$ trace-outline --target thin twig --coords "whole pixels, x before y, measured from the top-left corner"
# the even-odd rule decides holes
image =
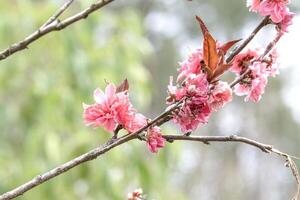
[[[163,135],[163,136],[166,140],[167,141],[173,142],[177,140],[186,141],[194,141],[201,142],[205,144],[209,144],[212,142],[235,142],[244,143],[260,149],[261,150],[266,153],[271,153],[276,154],[286,159],[286,166],[289,167],[296,181],[297,186],[297,190],[293,196],[292,200],[297,200],[299,196],[300,190],[300,179],[298,170],[296,165],[292,158],[295,157],[276,149],[272,147],[274,146],[258,142],[254,140],[243,137],[237,136],[238,135],[222,136],[197,136],[175,135]]]
[[[114,1],[115,0],[99,0],[86,9],[60,22],[58,20],[57,23],[51,23],[39,29],[25,38],[23,40],[11,45],[11,46],[0,52],[0,60],[6,59],[6,58],[19,51],[26,49],[32,43],[47,34],[54,31],[59,31],[78,21],[86,18],[92,13],[97,10]],[[61,10],[58,15],[59,15],[65,10]]]
[[[279,31],[273,41],[271,41],[265,49],[264,53],[257,59],[259,60],[263,60],[275,46],[278,42],[282,36],[282,35]],[[232,88],[237,84],[244,79],[247,74],[250,73],[251,69],[249,67],[245,72],[236,79],[231,83],[230,82],[230,87]],[[255,61],[257,61],[256,59]]]
[[[9,200],[19,196],[30,190],[35,187],[55,177],[81,164],[94,159],[112,149],[124,143],[139,137],[139,134],[146,130],[151,126],[153,126],[161,122],[161,120],[167,117],[176,109],[180,106],[183,100],[174,104],[174,106],[167,110],[162,113],[139,130],[134,133],[128,134],[122,137],[110,140],[105,144],[90,151],[76,158],[45,173],[37,176],[31,180],[4,194],[0,196],[0,200]]]
[[[63,14],[64,11],[65,13],[65,9],[66,11],[68,7],[72,4],[74,0],[69,0],[51,17],[40,27],[43,28],[50,24],[56,20],[57,20],[59,16]]]
[[[236,55],[240,53],[248,44],[257,34],[263,27],[269,24],[270,24],[270,20],[269,17],[265,17],[260,23],[253,31],[249,36],[249,37],[246,38],[241,45],[240,45],[230,54],[226,60],[226,63],[230,63]]]

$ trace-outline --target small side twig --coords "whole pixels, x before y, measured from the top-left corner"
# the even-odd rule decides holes
[[[53,22],[58,19],[58,17],[64,13],[73,2],[75,0],[69,0],[52,16],[42,25],[40,29],[41,29],[45,27]]]
[[[89,6],[89,7],[82,11],[76,14],[56,23],[50,23],[46,22],[47,25],[43,26],[28,36],[24,39],[11,45],[7,48],[0,52],[0,61],[5,59],[17,52],[28,48],[29,45],[43,36],[55,31],[59,31],[75,23],[80,20],[82,20],[86,18],[91,14],[97,10],[114,1],[115,0],[98,0],[97,2]],[[64,4],[64,6],[54,15],[47,21],[51,22],[54,19],[59,16],[66,10],[71,3],[69,2],[70,4]]]
[[[240,53],[248,44],[257,34],[263,27],[269,24],[270,24],[270,20],[269,17],[265,17],[260,23],[253,31],[243,42],[243,43],[236,48],[228,57],[226,60],[226,63],[230,63],[236,55]]]

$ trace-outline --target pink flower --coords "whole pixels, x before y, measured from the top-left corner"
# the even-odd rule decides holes
[[[226,104],[231,101],[232,101],[232,90],[228,84],[229,83],[225,82],[219,81],[214,87],[211,92],[210,98],[209,101],[209,105],[212,110],[216,111],[222,108]]]
[[[250,90],[248,94],[245,98],[245,101],[252,100],[250,101],[256,102],[260,101],[261,97],[264,92],[264,90],[266,86],[267,82],[267,78],[262,76],[257,78],[252,81]]]
[[[248,67],[251,63],[253,61],[259,57],[257,51],[251,50],[250,49],[245,52],[246,53],[241,53],[234,57],[232,65],[233,66],[229,69],[233,72],[238,75],[241,75]]]
[[[287,14],[287,4],[289,3],[288,0],[264,0],[260,3],[258,11],[260,15],[265,16],[270,16],[271,20],[275,23],[279,23],[284,19]]]
[[[147,118],[141,114],[139,113],[135,113],[134,117],[130,120],[127,121],[124,126],[126,130],[128,130],[130,132],[135,132],[137,131],[143,127],[147,125]]]
[[[289,11],[287,7],[287,11],[284,17],[279,26],[280,28],[281,33],[289,32],[288,31],[288,27],[293,24],[292,20],[295,15],[295,13]]]
[[[203,53],[202,49],[196,49],[196,51],[192,52],[190,56],[189,56],[187,60],[181,63],[181,66],[179,70],[179,74],[177,80],[180,81],[187,77],[191,74],[197,74],[201,72],[201,62],[203,59]]]
[[[267,72],[265,72],[268,77],[274,77],[279,74],[279,67],[278,58],[279,56],[276,50],[275,48],[268,56],[268,58],[263,61],[266,63],[265,70]]]
[[[103,126],[107,131],[111,131],[114,129],[115,125],[115,113],[116,113],[113,107],[117,99],[115,95],[116,89],[114,85],[113,84],[109,84],[106,88],[104,93],[99,89],[97,88],[94,92],[94,99],[96,103],[92,105],[87,105],[85,104],[83,105],[84,111],[83,115],[85,124],[88,125],[93,125],[94,127]]]
[[[250,8],[249,10],[255,12],[257,12],[259,8],[261,0],[247,0],[247,7],[251,7]]]
[[[184,88],[180,88],[176,86],[173,85],[173,77],[170,77],[170,81],[168,86],[168,90],[169,96],[167,99],[167,103],[170,104],[175,103],[173,102],[178,101],[182,99],[186,94],[186,92]]]
[[[149,149],[152,153],[156,153],[158,152],[158,148],[160,148],[164,147],[165,143],[165,139],[162,136],[160,128],[157,126],[153,126],[155,127],[151,127],[148,129],[146,137],[147,137],[147,145]]]
[[[250,73],[246,75],[244,79],[234,87],[234,91],[236,95],[241,96],[246,95],[245,100],[246,101],[250,100],[254,102],[258,102],[260,100],[266,86],[267,82],[268,73],[266,69],[266,63],[260,62],[256,61],[258,62],[255,62],[251,65],[248,67],[251,69]]]
[[[127,199],[130,200],[142,200],[143,198],[142,193],[143,193],[142,189],[135,189],[137,190],[133,190],[135,191],[131,193],[128,193],[128,195]]]
[[[128,91],[116,92],[116,88],[114,84],[110,84],[105,88],[105,93],[98,88],[94,92],[94,96],[95,104],[91,105],[83,104],[84,110],[83,114],[85,125],[92,125],[95,127],[103,126],[107,131],[113,131],[117,124],[120,125],[128,131],[130,132],[134,132],[138,130],[147,124],[146,118],[142,115],[138,113],[133,107],[129,99]]]

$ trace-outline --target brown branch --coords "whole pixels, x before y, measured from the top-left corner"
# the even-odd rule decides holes
[[[252,32],[243,42],[241,45],[240,45],[230,54],[226,60],[226,63],[230,63],[236,55],[240,53],[249,43],[257,34],[263,27],[269,24],[270,24],[270,20],[269,17],[265,17],[260,23]]]
[[[146,130],[151,126],[154,126],[162,121],[167,122],[165,118],[171,119],[168,116],[182,104],[183,100],[173,105],[172,107],[162,113],[142,128],[134,133],[128,134],[120,138],[116,138],[112,137],[107,143],[92,150],[82,155],[77,157],[72,160],[53,169],[43,174],[37,176],[31,180],[4,194],[0,195],[0,200],[9,200],[19,196],[39,185],[59,175],[64,173],[69,170],[81,164],[94,159],[114,148],[124,143],[139,137],[139,134]]]
[[[42,28],[50,24],[56,20],[57,20],[60,15],[62,15],[65,10],[67,10],[68,7],[72,4],[74,0],[70,0],[66,2],[56,13],[45,22],[46,23],[42,25],[41,28]]]
[[[263,60],[265,56],[269,54],[269,53],[275,46],[278,42],[282,36],[283,35],[279,32],[277,32],[277,34],[273,41],[270,42],[266,48],[264,52],[259,58],[258,60]],[[249,67],[247,70],[231,83],[230,82],[230,87],[232,88],[237,84],[244,79],[244,78],[251,70]]]
[[[92,13],[97,10],[114,1],[115,0],[99,0],[86,9],[60,22],[57,19],[69,6],[72,2],[73,1],[70,1],[66,3],[61,7],[57,13],[52,16],[49,20],[36,31],[28,36],[24,39],[23,40],[11,45],[11,46],[0,52],[0,60],[6,59],[6,58],[19,51],[26,49],[32,43],[47,34],[54,31],[59,31],[78,21],[86,18]]]
[[[163,135],[163,136],[167,141],[172,142],[177,141],[175,140],[186,141],[194,141],[201,142],[205,144],[209,144],[211,142],[233,142],[244,143],[260,149],[261,150],[266,153],[272,153],[280,156],[284,158],[286,161],[285,165],[290,168],[291,172],[295,179],[297,185],[297,189],[292,199],[293,200],[297,200],[299,196],[300,190],[300,179],[298,170],[296,165],[292,158],[298,158],[290,155],[286,153],[280,151],[276,149],[271,145],[266,144],[258,142],[254,140],[234,135],[226,136],[196,136],[176,135]]]

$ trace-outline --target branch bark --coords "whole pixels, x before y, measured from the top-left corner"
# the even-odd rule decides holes
[[[210,144],[210,142],[235,142],[247,144],[251,146],[255,147],[266,153],[272,153],[278,155],[282,157],[286,160],[285,165],[287,168],[288,166],[291,171],[291,172],[295,179],[297,185],[297,189],[294,195],[293,196],[292,200],[297,200],[300,192],[300,179],[298,170],[296,165],[292,158],[299,159],[299,158],[292,156],[277,149],[276,149],[271,145],[265,144],[245,137],[241,137],[236,135],[224,136],[197,136],[175,135],[164,135],[163,137],[168,141],[172,143],[173,142],[177,140],[180,141],[192,141],[201,142],[205,144]]]
[[[59,21],[58,18],[70,5],[73,1],[70,0],[61,7],[56,14],[55,14],[43,25],[37,30],[28,36],[24,39],[18,42],[13,44],[9,47],[0,52],[0,61],[5,59],[17,52],[28,48],[29,45],[40,38],[52,32],[61,30],[80,20],[87,18],[90,14],[110,3],[114,1],[115,0],[100,0],[93,4],[89,7],[82,11],[62,21]]]

